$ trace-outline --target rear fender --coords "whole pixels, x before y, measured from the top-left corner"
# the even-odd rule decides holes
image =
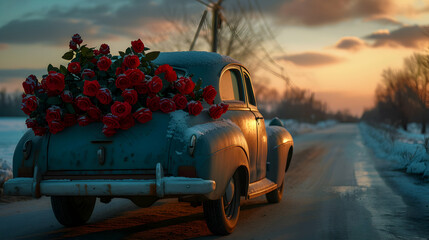
[[[211,193],[204,196],[212,200],[220,198],[223,194],[229,181],[236,171],[238,170],[242,181],[245,186],[244,190],[241,194],[246,195],[249,182],[249,167],[248,148],[247,143],[240,129],[233,122],[226,120],[220,120],[196,125],[187,129],[184,134],[184,139],[190,139],[194,134],[196,138],[195,150],[192,157],[187,150],[185,155],[184,152],[177,141],[171,152],[174,164],[176,169],[183,164],[188,165],[192,164],[196,169],[197,177],[209,180],[214,180],[216,183],[216,189]],[[188,147],[189,143],[184,145]],[[180,152],[178,149],[182,149]]]
[[[292,137],[288,131],[284,127],[276,126],[268,126],[266,128],[268,139],[268,145],[267,168],[267,178],[281,186],[284,177],[287,165],[289,151],[293,146],[293,141]]]
[[[34,169],[37,164],[40,174],[46,172],[46,168],[47,164],[46,160],[47,158],[47,149],[49,138],[49,134],[42,136],[35,136],[33,130],[28,130],[21,138],[16,146],[13,157],[13,173],[14,177],[33,177],[34,173]],[[24,152],[24,148],[27,153],[27,157]]]

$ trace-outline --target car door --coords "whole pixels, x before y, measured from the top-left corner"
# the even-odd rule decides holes
[[[256,124],[257,134],[257,149],[256,166],[256,170],[257,180],[259,180],[266,177],[267,150],[267,137],[264,119],[262,115],[258,110],[250,75],[243,67],[242,71],[245,85],[245,89],[247,97],[247,103],[250,110],[253,113]]]
[[[224,118],[229,119],[237,125],[241,130],[247,142],[249,151],[249,167],[250,183],[258,180],[257,166],[258,152],[257,130],[256,126],[257,126],[254,114],[250,110],[246,101],[246,97],[245,86],[243,82],[240,66],[230,65],[222,71],[219,81],[219,90],[220,100],[230,105],[227,112],[223,116]]]

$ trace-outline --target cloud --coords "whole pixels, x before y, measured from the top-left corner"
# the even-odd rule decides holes
[[[338,49],[354,51],[360,50],[362,48],[367,46],[367,44],[361,39],[357,37],[343,37],[336,43],[334,47]]]
[[[364,38],[374,41],[373,46],[376,47],[386,47],[384,46],[393,47],[420,48],[429,41],[428,31],[429,25],[423,26],[413,25],[415,26],[404,26],[393,31],[384,30],[380,30],[369,35]]]
[[[313,52],[306,52],[302,53],[283,56],[278,58],[278,59],[287,61],[291,62],[296,65],[306,67],[319,66],[336,63],[337,63],[343,60],[339,58],[331,55]]]
[[[277,13],[284,22],[310,26],[316,26],[335,23],[348,19],[364,17],[364,18],[376,15],[387,15],[395,12],[396,6],[393,0],[332,0],[328,1],[324,0],[297,0],[293,1],[289,1],[283,4],[279,9]]]
[[[388,16],[373,16],[365,19],[364,21],[369,22],[374,22],[378,23],[382,25],[388,25],[399,26],[403,26],[404,24],[396,19],[392,17]]]
[[[0,28],[0,43],[15,44],[29,44],[34,43],[57,44],[64,44],[69,42],[72,35],[78,32],[88,38],[99,38],[107,35],[105,34],[99,33],[96,26],[85,21],[73,21],[66,19],[51,18],[53,19],[23,20],[15,20],[8,23]]]

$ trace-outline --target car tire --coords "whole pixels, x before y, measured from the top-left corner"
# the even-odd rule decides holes
[[[230,180],[229,184],[224,194],[220,199],[216,200],[210,200],[203,202],[204,215],[206,220],[207,225],[211,232],[217,235],[227,235],[233,232],[237,224],[239,216],[240,208],[240,201],[241,185],[237,171]]]
[[[279,203],[282,199],[284,188],[284,180],[281,185],[281,186],[274,190],[266,194],[266,198],[269,203]]]
[[[63,225],[68,227],[71,226],[77,226],[85,224],[89,219],[93,211],[95,205],[96,199],[95,197],[90,197],[68,196],[51,196],[51,203],[54,214],[57,220]]]

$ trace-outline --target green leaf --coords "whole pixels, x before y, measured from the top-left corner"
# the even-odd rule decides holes
[[[56,97],[49,97],[46,102],[47,104],[52,105],[57,105],[61,104],[62,100],[61,101],[60,97],[54,96]]]
[[[129,47],[128,47],[125,52],[126,55],[133,53],[132,52],[131,48]]]
[[[145,51],[150,50],[150,48],[145,47],[144,50]]]
[[[86,58],[92,58],[93,56],[93,51],[90,49],[86,47],[81,47],[82,56]]]
[[[199,78],[196,85],[194,89],[195,92],[199,91],[201,88],[202,83],[202,79],[200,78]]]
[[[71,50],[67,52],[61,57],[66,60],[70,60],[73,59],[74,55],[74,54],[73,50]]]
[[[119,51],[120,56],[123,57],[125,56],[125,52],[121,51]]]
[[[152,61],[154,60],[159,56],[160,52],[158,51],[152,51],[154,52],[150,52],[146,54],[145,60],[148,61]]]
[[[75,111],[73,105],[69,103],[66,103],[65,106],[68,112],[72,114],[75,114]]]
[[[53,70],[54,68],[52,64],[51,64],[49,64],[47,68],[48,73],[50,71],[55,71]]]
[[[68,72],[67,68],[65,66],[61,65],[60,66],[60,72],[64,75],[66,75]]]

